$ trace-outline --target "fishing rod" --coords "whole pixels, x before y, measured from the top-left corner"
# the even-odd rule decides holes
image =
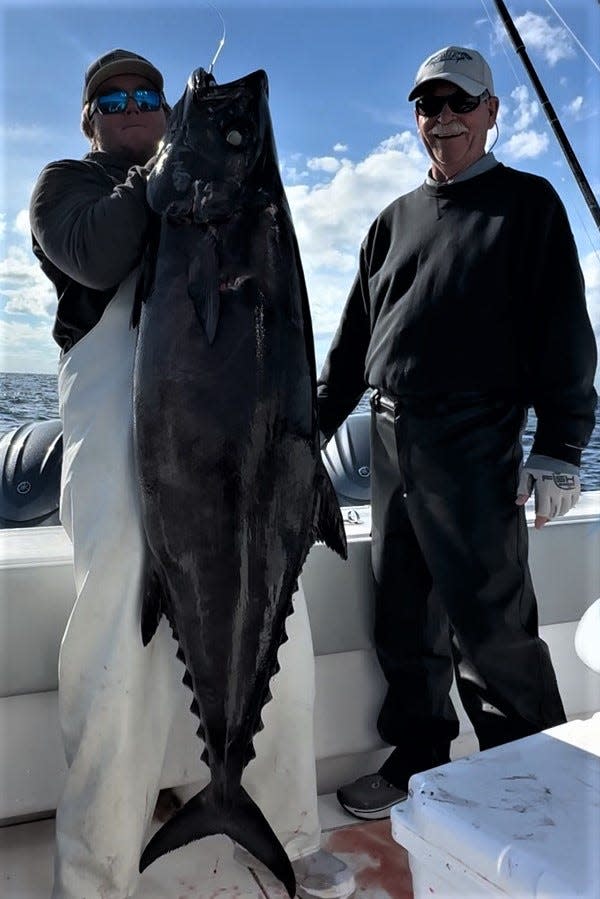
[[[541,104],[579,186],[593,218],[598,228],[600,229],[600,207],[558,118],[554,109],[534,68],[527,54],[523,40],[512,19],[503,0],[494,0],[497,10],[517,52],[532,82]]]

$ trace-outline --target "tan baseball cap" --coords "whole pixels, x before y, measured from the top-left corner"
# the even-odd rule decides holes
[[[413,87],[408,97],[409,102],[413,100],[421,94],[423,85],[434,80],[441,80],[448,81],[456,85],[470,95],[478,96],[488,89],[490,95],[494,96],[494,90],[491,69],[481,54],[472,49],[458,46],[449,46],[435,52],[424,61],[418,70]]]
[[[91,100],[100,84],[111,77],[123,74],[138,74],[149,80],[158,90],[162,92],[164,84],[162,73],[145,58],[131,51],[120,49],[114,49],[97,58],[88,68],[85,73],[82,106]]]

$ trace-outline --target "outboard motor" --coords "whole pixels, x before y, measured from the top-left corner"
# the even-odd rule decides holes
[[[23,424],[0,437],[0,469],[2,476],[0,499],[0,528],[23,528],[37,526],[59,525],[59,506],[62,457],[62,424],[60,419]]]
[[[361,412],[349,416],[328,443],[322,453],[323,462],[332,482],[341,506],[365,505],[370,503],[370,424],[371,416],[370,412]]]

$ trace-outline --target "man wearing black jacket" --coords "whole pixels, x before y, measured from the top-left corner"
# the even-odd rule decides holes
[[[373,223],[361,247],[359,269],[318,384],[320,425],[325,440],[334,433],[368,386],[372,388],[372,562],[376,601],[375,646],[389,687],[377,722],[382,738],[395,748],[378,773],[339,788],[338,797],[345,809],[362,818],[384,817],[405,794],[411,774],[449,761],[450,743],[458,734],[458,720],[449,695],[453,675],[482,750],[564,722],[565,716],[548,650],[538,634],[537,607],[527,562],[527,532],[523,504],[535,492],[537,528],[569,510],[579,499],[579,459],[594,426],[596,345],[586,308],[582,274],[565,210],[551,185],[544,179],[505,167],[484,151],[487,134],[496,122],[498,103],[489,66],[477,51],[453,46],[437,51],[422,64],[411,91],[418,131],[432,163],[424,184],[387,207]],[[523,468],[520,438],[529,405],[535,409],[538,423],[531,455]]]
[[[145,549],[133,455],[132,383],[136,335],[130,324],[133,304],[152,225],[152,214],[146,202],[146,179],[164,129],[169,108],[163,94],[163,76],[149,61],[129,51],[116,48],[89,66],[84,81],[82,128],[92,147],[82,160],[61,160],[45,166],[35,186],[29,207],[34,251],[57,290],[58,304],[54,335],[61,348],[58,383],[64,447],[61,492],[61,521],[73,541],[76,600],[61,646],[59,666],[59,713],[69,774],[57,811],[54,899],[127,899],[137,893],[139,859],[157,796],[174,714],[181,708],[190,728],[187,742],[180,733],[170,764],[188,784],[191,776],[207,779],[193,717],[189,715],[190,693],[180,684],[185,672],[176,658],[177,647],[164,619],[151,643],[143,648],[140,627],[141,589]],[[256,757],[245,773],[244,785],[261,807],[291,857],[300,898],[347,899],[355,884],[347,865],[320,848],[313,739],[314,658],[303,591],[298,591],[288,632],[263,729],[255,741]]]

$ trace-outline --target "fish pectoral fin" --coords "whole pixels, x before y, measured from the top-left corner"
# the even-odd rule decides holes
[[[345,530],[337,496],[328,474],[321,461],[317,475],[318,483],[316,517],[315,525],[316,533],[316,539],[323,541],[328,547],[339,554],[343,559],[347,559],[347,544]]]
[[[156,632],[166,605],[165,593],[160,579],[154,567],[149,563],[144,574],[142,601],[141,624],[142,641],[144,646],[148,645]]]
[[[283,884],[292,898],[295,894],[295,876],[287,854],[262,812],[241,785],[227,790],[226,798],[219,794],[211,781],[207,787],[193,797],[167,821],[151,839],[142,854],[139,865],[140,873],[162,855],[207,836],[217,834],[227,835],[270,869]]]
[[[188,272],[188,293],[193,301],[196,312],[205,332],[209,344],[213,344],[219,320],[220,300],[218,262],[214,238],[208,232],[198,243],[194,255],[190,261]]]

